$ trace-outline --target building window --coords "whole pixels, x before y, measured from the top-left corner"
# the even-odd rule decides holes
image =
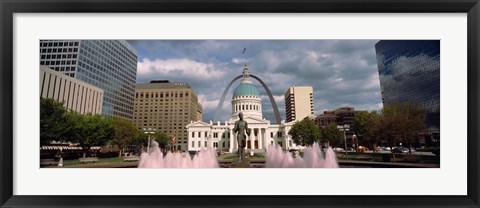
[[[205,146],[203,147],[207,147],[207,141],[204,142]]]
[[[270,137],[273,138],[273,132],[270,132]]]
[[[195,147],[194,142],[193,140],[191,143],[192,147]]]
[[[198,146],[201,147],[201,141],[198,141]]]
[[[195,132],[192,132],[192,138],[195,138]]]
[[[200,139],[201,135],[201,132],[198,132],[198,136]]]

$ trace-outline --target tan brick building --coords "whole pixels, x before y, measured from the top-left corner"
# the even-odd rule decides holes
[[[313,87],[309,86],[293,86],[288,89],[285,94],[285,101],[286,121],[289,122],[294,121],[301,120],[305,118],[314,114]]]
[[[81,114],[85,114],[89,113],[94,114],[102,114],[102,107],[104,92],[103,90],[99,88],[56,71],[45,66],[40,66],[40,97],[45,98],[50,98],[63,103],[65,108],[75,111]]]
[[[199,102],[197,95],[189,85],[184,82],[172,83],[167,80],[156,80],[146,84],[137,84],[135,90],[134,115],[134,121],[139,129],[148,128],[155,128],[159,132],[163,132],[171,137],[175,137],[175,149],[186,150],[187,146],[187,131],[186,126],[192,121],[201,121],[203,108]]]

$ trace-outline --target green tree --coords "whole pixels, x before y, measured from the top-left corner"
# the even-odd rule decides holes
[[[371,137],[373,141],[378,142],[376,141],[386,140],[387,142],[387,146],[389,146],[392,150],[395,143],[395,138],[396,138],[394,130],[395,122],[392,118],[386,117],[384,115],[382,110],[379,115],[378,113],[377,115],[372,117],[372,124],[371,122],[372,128]],[[393,151],[391,152],[392,154],[394,158]]]
[[[354,120],[354,124],[353,129],[357,136],[361,136],[360,137],[366,134],[368,130],[370,122],[369,121],[370,114],[366,111],[363,111],[355,113]]]
[[[365,144],[373,145],[373,149],[375,152],[375,149],[379,140],[375,135],[376,128],[378,128],[379,122],[379,116],[377,112],[375,111],[368,112],[364,111],[366,112],[359,112],[355,114],[354,121],[354,127],[353,129],[356,134],[358,139],[362,140],[365,146]]]
[[[83,157],[85,157],[87,152],[89,151],[92,146],[103,146],[107,140],[111,139],[115,133],[115,125],[112,118],[103,118],[99,115],[93,115],[89,114],[85,115],[81,115],[75,112],[71,112],[70,119],[73,119],[74,127],[72,132],[70,136],[72,142],[79,143],[82,148],[84,152]]]
[[[145,146],[147,143],[147,138],[148,138],[146,134],[141,129],[137,129],[135,138],[134,139],[133,141],[132,139],[132,145],[134,145]]]
[[[40,101],[40,144],[47,144],[51,141],[56,140],[64,140],[67,132],[71,128],[67,124],[67,115],[68,111],[64,107],[62,102],[58,102],[53,99],[47,98],[41,98]]]
[[[160,148],[165,148],[168,144],[168,143],[170,140],[169,136],[166,133],[162,132],[158,132],[154,134],[155,141],[156,140],[159,144]]]
[[[335,147],[339,146],[342,143],[344,136],[343,132],[342,132],[338,129],[336,124],[333,123],[326,126],[321,130],[322,140],[327,141],[329,142],[330,146]]]
[[[115,124],[115,129],[114,134],[112,138],[111,143],[118,146],[119,150],[119,157],[121,157],[123,149],[126,146],[133,143],[137,135],[137,131],[136,127],[134,123],[125,119],[118,117],[114,117],[113,120],[114,126]]]
[[[409,152],[411,155],[412,144],[418,141],[419,137],[419,133],[427,127],[426,122],[427,112],[426,108],[418,103],[410,102],[405,104],[404,112],[407,117],[404,127],[403,137],[403,141],[406,142],[409,147]]]
[[[162,132],[157,132],[155,133],[150,135],[150,138],[152,142],[154,140],[158,142],[160,148],[164,149],[168,144],[168,143],[170,140],[169,136],[166,133]],[[139,129],[140,130],[137,130],[136,136],[132,142],[133,145],[147,146],[148,140],[148,134],[146,134],[143,130]]]
[[[292,136],[293,141],[297,144],[304,146],[312,145],[315,142],[319,142],[321,135],[320,129],[317,126],[314,121],[313,121],[309,119],[303,119],[303,120],[294,124],[288,133],[288,134]]]
[[[426,126],[426,109],[418,103],[414,102],[406,102],[402,103],[398,103],[388,106],[385,110],[385,117],[390,118],[394,122],[393,129],[394,127],[395,136],[407,145],[409,149],[409,153],[411,154],[411,147],[414,142],[419,139],[419,134]]]
[[[367,136],[366,135],[370,126],[371,126],[369,119],[370,119],[370,114],[366,111],[361,111],[356,113],[355,112],[354,120],[354,124],[352,129],[356,136],[357,140],[357,144],[359,143],[358,139],[359,140],[365,141]]]

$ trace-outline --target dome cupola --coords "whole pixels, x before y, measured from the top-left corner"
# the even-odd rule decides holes
[[[243,70],[243,78],[240,84],[236,88],[233,94],[232,99],[232,119],[238,119],[238,113],[243,112],[245,117],[256,117],[262,120],[262,110],[261,103],[260,94],[256,86],[251,83],[249,71],[246,64]]]

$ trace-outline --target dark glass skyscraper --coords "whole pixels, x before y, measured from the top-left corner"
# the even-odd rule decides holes
[[[425,133],[432,137],[437,137],[439,132],[440,92],[440,40],[382,40],[375,45],[377,62],[382,94],[382,98],[384,106],[395,103],[412,101],[417,102],[427,108],[427,124],[428,128]]]
[[[121,40],[40,40],[40,64],[48,67],[54,70],[102,89],[104,90],[104,94],[102,108],[102,115],[109,117],[116,116],[131,120],[133,119],[133,115],[135,88],[137,65],[137,51],[127,41]]]

